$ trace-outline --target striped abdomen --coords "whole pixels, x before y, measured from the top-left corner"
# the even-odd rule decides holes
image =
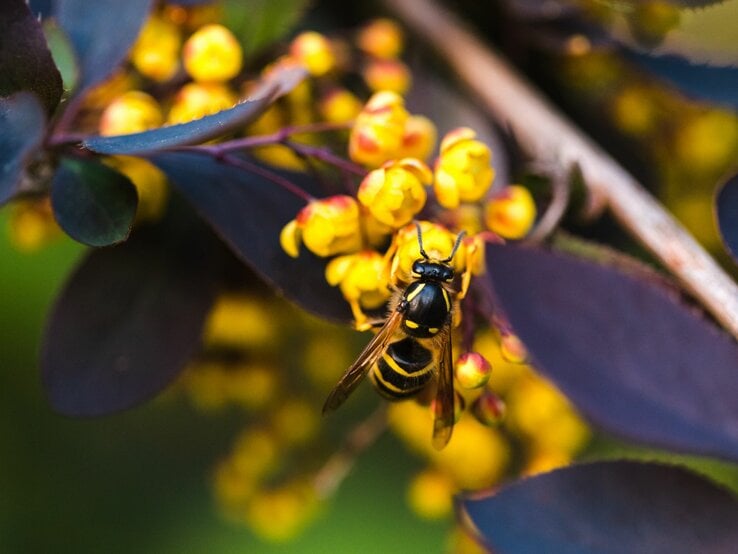
[[[378,362],[371,368],[370,377],[376,388],[381,395],[390,400],[399,400],[412,396],[420,391],[432,377],[433,361],[433,354],[412,337],[407,337],[389,345]]]

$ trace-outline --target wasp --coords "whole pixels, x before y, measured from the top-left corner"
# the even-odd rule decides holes
[[[455,292],[451,287],[456,274],[450,264],[464,236],[463,230],[457,237],[450,255],[444,259],[433,259],[424,251],[420,226],[416,223],[421,258],[412,264],[412,281],[404,289],[397,289],[389,304],[389,314],[381,324],[381,328],[344,374],[323,405],[323,414],[339,407],[355,389],[368,373],[379,394],[390,400],[406,399],[420,392],[436,375],[437,381],[434,409],[433,444],[435,448],[442,449],[450,440],[455,420],[455,392],[453,384],[452,335],[453,297]]]

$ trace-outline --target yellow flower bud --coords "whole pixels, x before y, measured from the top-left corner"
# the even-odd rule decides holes
[[[365,81],[372,91],[386,90],[395,92],[399,94],[403,94],[411,87],[411,74],[409,68],[402,62],[398,60],[372,60],[367,64],[362,73]]]
[[[359,33],[357,37],[357,45],[359,49],[372,56],[383,59],[396,58],[401,52],[403,48],[403,33],[398,24],[391,20],[387,19],[376,19],[365,26]]]
[[[427,196],[425,188],[432,180],[432,174],[429,168],[421,161],[411,158],[407,158],[394,162],[388,162],[381,168],[371,171],[363,180],[358,191],[359,202],[364,205],[377,220],[391,227],[398,228],[409,223],[425,204]]]
[[[10,242],[19,251],[28,253],[36,251],[56,238],[62,236],[62,232],[54,218],[49,196],[39,199],[18,200],[12,203],[9,222],[10,234]]]
[[[527,188],[517,185],[511,185],[506,187],[487,202],[485,209],[485,221],[488,228],[499,236],[508,239],[519,239],[524,237],[530,230],[536,218],[536,206],[531,194]]]
[[[280,242],[285,252],[294,257],[299,253],[299,244],[304,243],[307,248],[318,256],[325,257],[358,251],[361,247],[361,237],[358,204],[351,196],[339,195],[319,200],[315,200],[311,202],[300,211],[295,219],[287,224],[280,234]]]
[[[203,27],[194,33],[185,43],[183,50],[183,59],[185,68],[188,73],[195,81],[204,82],[220,82],[230,80],[240,72],[242,64],[242,49],[234,35],[224,26],[217,24],[211,24]]]
[[[491,151],[486,145],[475,139],[476,133],[471,129],[462,127],[448,133],[441,141],[440,156],[436,163],[434,188],[439,204],[446,208],[456,208],[460,202],[475,202],[481,200],[493,182],[494,171],[491,165]]]
[[[116,169],[129,178],[136,188],[138,196],[138,201],[136,217],[138,221],[156,221],[163,215],[169,194],[166,175],[154,165],[143,158],[128,156],[116,156],[105,159],[105,163]]]
[[[506,405],[496,394],[489,390],[484,390],[480,396],[473,402],[470,411],[479,422],[487,426],[492,426],[496,425],[504,418],[506,410]]]
[[[459,357],[454,367],[456,380],[459,385],[465,389],[474,389],[484,386],[489,380],[492,368],[489,362],[478,352],[467,352]]]
[[[420,250],[418,241],[417,230],[413,223],[397,231],[395,239],[395,250],[391,268],[391,274],[394,280],[407,283],[412,280],[412,266],[415,261],[421,258]],[[420,221],[424,249],[431,258],[438,259],[444,259],[450,255],[457,236],[441,225],[426,221]],[[465,267],[465,253],[463,249],[459,249],[450,263],[456,272],[461,272]]]
[[[275,398],[280,391],[279,386],[279,373],[277,368],[272,366],[255,364],[237,365],[226,370],[226,392],[228,400],[250,410],[261,410],[268,406]]]
[[[540,377],[533,375],[529,375],[518,383],[508,395],[508,416],[512,427],[522,434],[528,441],[532,449],[537,451],[556,452],[572,455],[581,450],[590,438],[590,431],[569,402],[554,386]]]
[[[397,158],[402,146],[406,122],[409,116],[405,108],[403,98],[391,91],[383,91],[374,94],[367,103],[357,118],[349,136],[349,155],[352,160],[368,167],[377,167],[390,160]]]
[[[361,111],[362,107],[361,101],[352,93],[345,89],[333,89],[321,99],[318,108],[323,119],[329,122],[336,123],[342,123],[351,121],[355,119]]]
[[[245,520],[253,532],[263,539],[278,543],[287,542],[299,534],[313,519],[317,515],[320,504],[313,486],[308,482],[293,482],[268,490],[257,491],[251,499],[245,513]]]
[[[130,134],[145,131],[149,129],[161,126],[163,121],[161,110],[157,101],[149,95],[140,91],[129,91],[119,96],[109,104],[102,114],[99,126],[99,133],[105,136]]]
[[[244,350],[245,349],[263,348],[275,340],[277,333],[278,324],[270,307],[262,301],[254,297],[240,294],[228,293],[220,296],[214,305],[206,322],[204,334],[204,344],[211,346],[218,346]]]
[[[432,121],[426,117],[421,115],[412,115],[408,117],[405,125],[400,152],[400,157],[411,157],[426,161],[431,154],[435,145],[437,137],[437,133],[436,128]]]
[[[180,89],[175,98],[167,119],[167,124],[174,124],[183,123],[204,117],[232,107],[237,103],[238,99],[234,93],[226,86],[218,83],[188,83]]]
[[[357,324],[361,325],[366,319],[360,308],[373,309],[379,308],[388,300],[391,295],[386,264],[382,256],[376,251],[366,250],[355,254],[340,256],[332,260],[326,267],[326,280],[333,286],[339,286],[342,293],[351,306]]]
[[[452,480],[444,473],[434,469],[427,469],[414,477],[409,486],[407,494],[408,503],[415,513],[426,519],[434,520],[443,519],[451,515],[453,508],[453,496],[456,491]]]
[[[272,415],[272,427],[279,440],[284,444],[293,445],[304,445],[310,442],[316,435],[319,430],[320,422],[318,413],[313,405],[305,400],[293,398],[289,398],[281,402]]]
[[[313,76],[318,77],[324,75],[330,71],[335,67],[336,61],[331,45],[327,38],[321,34],[316,32],[311,31],[302,33],[293,40],[290,46],[290,55],[301,63],[308,71]]]
[[[521,340],[515,335],[509,332],[501,332],[500,341],[500,349],[502,357],[506,360],[512,363],[525,363],[527,356],[527,352]]]
[[[142,75],[159,82],[166,81],[173,77],[179,67],[179,52],[181,45],[181,38],[179,28],[172,22],[156,15],[152,15],[144,25],[131,52],[131,61],[134,66]]]

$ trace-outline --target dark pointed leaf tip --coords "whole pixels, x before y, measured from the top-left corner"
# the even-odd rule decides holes
[[[717,222],[720,234],[728,252],[738,263],[738,175],[733,175],[723,183],[717,192],[715,200],[715,210]]]
[[[496,554],[542,553],[551,554],[629,553],[668,554],[727,554],[735,552],[738,547],[738,502],[734,496],[715,484],[677,466],[627,461],[613,461],[578,465],[517,481],[491,494],[462,497],[459,504],[466,525],[472,524],[473,531]]]
[[[241,102],[232,108],[185,123],[162,127],[128,135],[89,137],[83,141],[83,145],[90,150],[102,154],[134,155],[175,148],[181,146],[199,144],[241,128],[256,120],[273,102],[290,91],[305,78],[306,72],[300,67],[291,67],[272,72],[247,100]]]
[[[30,91],[38,96],[45,108],[47,114],[52,113],[58,104],[63,91],[61,75],[53,60],[45,39],[39,20],[32,12],[25,0],[3,0],[0,4],[0,29],[2,33],[0,40],[0,97],[7,96],[19,91]]]
[[[664,289],[642,279],[580,259],[537,249],[498,245],[487,245],[488,276],[496,302],[526,346],[535,365],[557,385],[591,421],[608,431],[635,441],[676,450],[716,456],[734,460],[738,458],[738,346],[728,336],[681,303]]]
[[[279,243],[281,229],[304,205],[304,200],[262,175],[221,163],[213,157],[202,153],[164,152],[151,155],[149,159],[165,173],[172,184],[185,197],[239,258],[287,298],[309,311],[331,320],[343,322],[351,321],[350,310],[337,288],[329,286],[324,275],[325,261],[303,250],[298,260],[291,258],[282,249]],[[304,174],[280,171],[266,166],[258,166],[263,170],[274,173],[291,182],[299,189],[318,192],[319,185],[314,177]]]

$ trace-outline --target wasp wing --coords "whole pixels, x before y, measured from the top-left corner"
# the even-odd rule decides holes
[[[391,341],[402,320],[402,312],[396,309],[388,318],[381,329],[373,338],[361,353],[353,364],[348,369],[328,397],[323,407],[323,413],[336,409],[345,401],[366,375],[373,364],[377,362]]]
[[[432,443],[434,447],[439,450],[443,449],[450,440],[455,422],[455,394],[453,382],[453,368],[451,330],[451,325],[447,324],[442,332],[440,352],[438,363],[437,389],[434,408],[435,414]]]

